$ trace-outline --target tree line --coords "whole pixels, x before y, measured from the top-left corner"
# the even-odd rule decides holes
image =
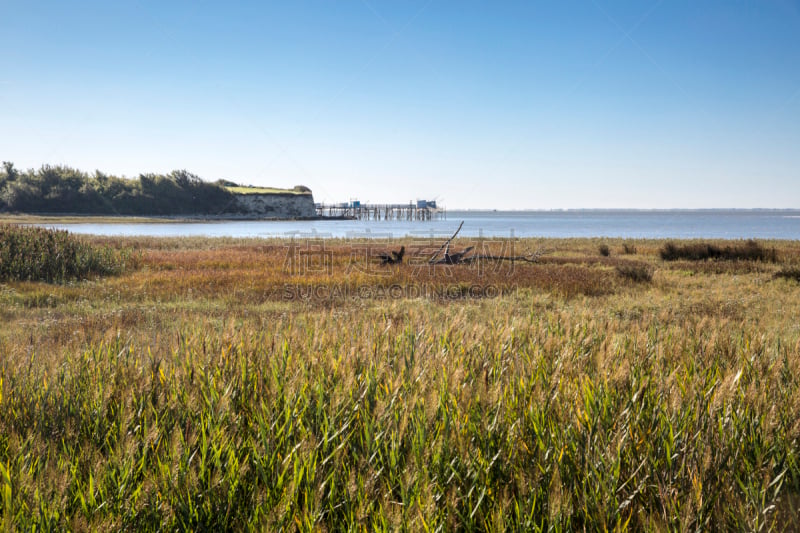
[[[234,195],[224,187],[231,183],[221,180],[215,183],[205,182],[196,175],[184,170],[176,170],[166,174],[141,174],[135,179],[122,178],[96,171],[92,175],[66,166],[45,165],[37,170],[20,171],[10,162],[3,162],[0,171],[0,212],[72,214],[135,215],[211,215],[236,212],[239,208]]]

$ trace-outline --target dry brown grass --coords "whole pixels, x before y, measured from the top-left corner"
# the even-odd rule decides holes
[[[302,246],[292,252],[285,241],[137,239],[120,243],[141,252],[141,268],[115,277],[63,285],[23,282],[0,284],[0,494],[11,493],[0,509],[0,518],[13,528],[94,529],[389,529],[594,530],[779,529],[796,522],[800,475],[800,284],[773,275],[800,257],[800,243],[775,243],[782,263],[755,268],[723,260],[717,270],[659,260],[657,241],[635,241],[636,257],[599,257],[595,240],[521,241],[517,251],[549,249],[541,262],[428,267],[412,258],[430,247],[406,240],[411,264],[382,267],[368,253],[399,247],[400,243],[324,242],[324,249]],[[653,280],[639,284],[617,274],[622,267],[652,268]],[[500,254],[509,244],[498,241],[489,247]]]

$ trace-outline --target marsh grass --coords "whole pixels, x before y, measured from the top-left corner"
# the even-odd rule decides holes
[[[694,261],[715,260],[729,260],[777,262],[777,254],[774,248],[766,248],[756,240],[748,240],[741,244],[720,246],[712,243],[701,242],[697,243],[677,244],[671,241],[664,244],[660,251],[661,258],[666,261],[672,261],[681,259]]]
[[[653,274],[653,270],[651,266],[646,264],[621,264],[616,267],[618,274],[625,279],[639,283],[652,281]]]
[[[3,224],[0,228],[0,281],[31,281],[62,282],[94,276],[117,274],[121,273],[133,258],[129,251],[116,249],[106,246],[95,246],[65,231]]]
[[[141,267],[120,276],[66,285],[15,282],[0,286],[5,325],[0,335],[0,518],[10,530],[523,530],[781,530],[797,523],[800,498],[800,334],[793,319],[800,309],[797,286],[766,282],[763,272],[684,275],[654,258],[659,245],[641,246],[640,262],[597,257],[595,246],[583,240],[554,245],[553,263],[516,265],[506,270],[445,268],[425,271],[406,264],[379,271],[352,268],[359,243],[330,242],[329,268],[303,272],[287,267],[285,242],[217,243],[200,248],[141,244]],[[489,282],[507,290],[492,298],[362,298],[345,295],[324,299],[286,299],[272,291],[286,283],[367,288],[424,283],[447,287]],[[633,287],[616,270],[622,266],[659,269],[655,281]],[[796,244],[783,244],[781,254],[796,254]]]
[[[800,282],[800,267],[796,266],[788,266],[781,269],[775,273],[775,278],[783,278]]]

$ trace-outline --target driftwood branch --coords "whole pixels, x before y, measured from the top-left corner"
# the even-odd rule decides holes
[[[436,252],[429,260],[429,264],[433,264],[437,263],[437,258],[443,249],[449,249],[449,244],[456,236],[460,231],[464,223],[463,219],[455,232]],[[447,257],[447,250],[445,253]]]
[[[440,248],[430,257],[427,264],[434,265],[447,265],[470,264],[479,261],[509,261],[513,262],[517,261],[531,263],[536,263],[548,251],[541,249],[526,255],[507,256],[488,254],[481,254],[469,255],[473,250],[475,246],[470,246],[459,252],[450,253],[450,245],[463,227],[464,221],[462,221],[452,236],[444,242]],[[382,265],[402,263],[405,251],[405,247],[401,246],[400,250],[382,253],[378,255]],[[440,256],[444,249],[444,254]]]
[[[380,253],[378,257],[381,261],[381,265],[392,264],[397,264],[402,263],[405,252],[405,246],[401,246],[401,248],[397,251],[393,250],[389,252]]]

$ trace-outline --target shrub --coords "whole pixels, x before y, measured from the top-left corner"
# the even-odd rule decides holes
[[[681,260],[701,261],[710,259],[719,260],[743,260],[776,262],[776,252],[774,248],[768,250],[755,240],[748,240],[743,245],[721,247],[708,243],[692,243],[684,245],[680,245],[667,241],[660,251],[661,258],[666,261]]]
[[[234,195],[223,186],[202,181],[199,177],[185,170],[177,170],[165,175],[159,174],[141,174],[138,179],[128,179],[107,175],[98,171],[91,175],[66,166],[44,166],[37,171],[33,170],[22,172],[16,170],[11,162],[4,162],[0,171],[0,211],[31,213],[60,213],[130,215],[218,214],[237,211]]]
[[[628,255],[632,255],[637,253],[637,250],[635,246],[631,243],[623,243],[623,250],[624,254]]]
[[[115,250],[110,247],[99,247],[90,245],[65,231],[3,224],[0,228],[0,281],[33,281],[62,282],[75,279],[84,279],[93,275],[117,274],[123,271],[131,256],[128,250]]]
[[[601,244],[598,249],[600,254],[605,257],[611,256],[610,255],[610,249],[608,245],[606,244]]]
[[[800,267],[796,266],[786,267],[775,273],[774,278],[784,278],[800,282]]]
[[[652,269],[649,265],[635,264],[624,264],[617,266],[617,271],[620,276],[635,282],[651,282],[653,273]]]

